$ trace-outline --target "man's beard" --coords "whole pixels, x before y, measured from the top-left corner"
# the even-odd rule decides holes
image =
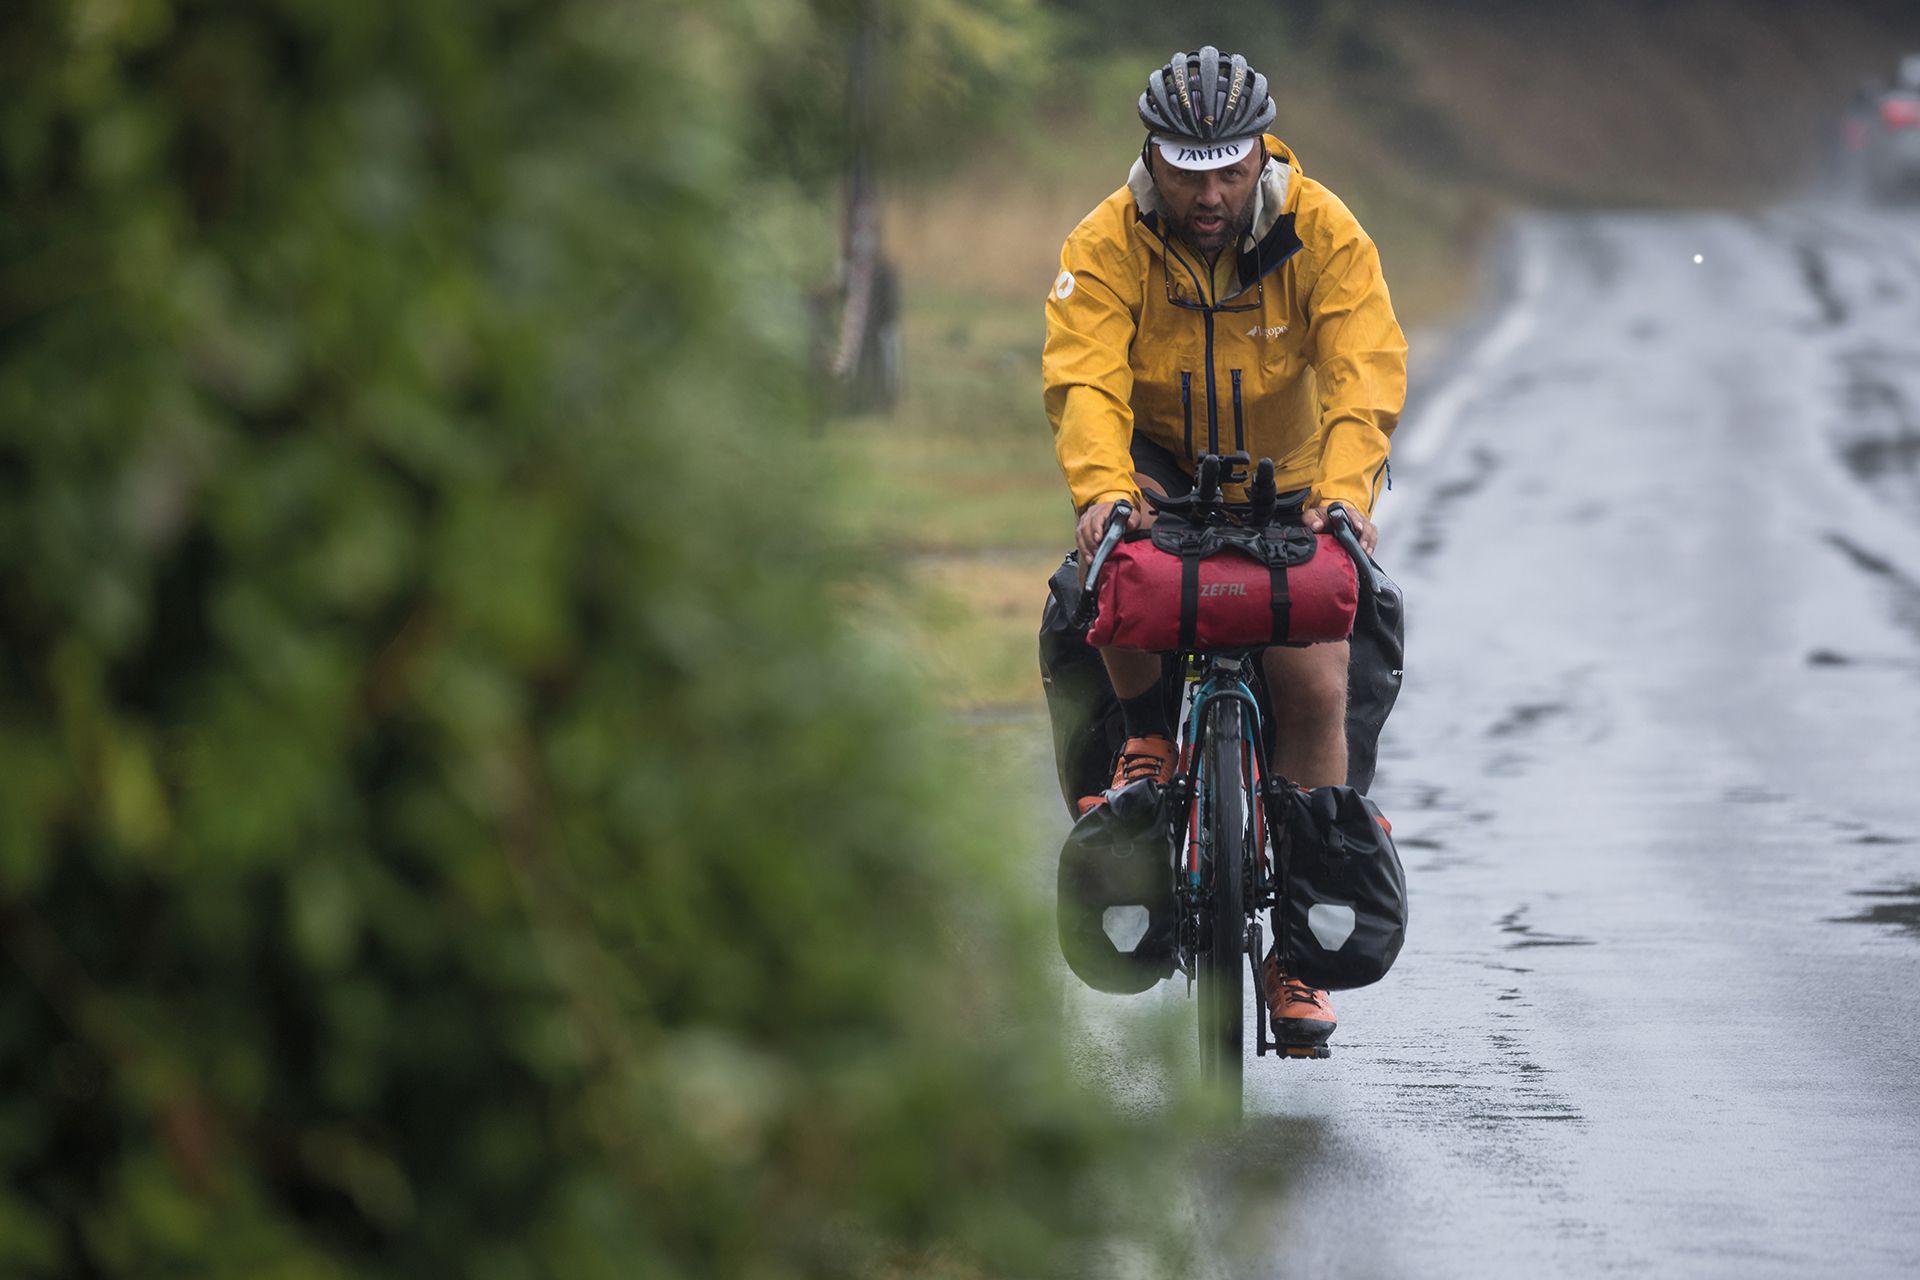
[[[1238,243],[1251,229],[1258,192],[1257,186],[1248,196],[1242,208],[1228,214],[1221,228],[1204,237],[1195,230],[1193,224],[1195,215],[1190,214],[1173,228],[1175,236],[1195,250],[1211,258],[1224,248]]]

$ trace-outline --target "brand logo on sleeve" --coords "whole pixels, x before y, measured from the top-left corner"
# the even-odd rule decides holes
[[[1059,275],[1054,283],[1053,292],[1056,299],[1065,300],[1073,293],[1075,286],[1075,278],[1070,270],[1063,270]]]

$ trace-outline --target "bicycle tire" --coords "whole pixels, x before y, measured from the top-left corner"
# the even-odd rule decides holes
[[[1237,1115],[1242,1107],[1244,1063],[1244,1007],[1247,972],[1246,953],[1245,874],[1250,810],[1243,766],[1243,707],[1229,699],[1222,699],[1211,712],[1201,755],[1206,806],[1202,818],[1207,834],[1207,863],[1202,867],[1208,944],[1199,957],[1197,984],[1199,1057],[1203,1082],[1215,1089]]]

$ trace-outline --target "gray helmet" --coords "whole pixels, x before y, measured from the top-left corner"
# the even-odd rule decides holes
[[[1224,56],[1213,46],[1205,46],[1196,53],[1175,52],[1169,63],[1150,74],[1147,91],[1139,99],[1137,112],[1148,130],[1156,135],[1212,142],[1246,137],[1263,132],[1277,112],[1265,76],[1252,71],[1242,55]]]

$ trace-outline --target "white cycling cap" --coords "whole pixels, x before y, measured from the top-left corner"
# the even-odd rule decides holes
[[[1261,140],[1257,134],[1235,139],[1210,141],[1154,135],[1152,139],[1165,163],[1179,168],[1196,171],[1212,170],[1233,164],[1260,148]]]

